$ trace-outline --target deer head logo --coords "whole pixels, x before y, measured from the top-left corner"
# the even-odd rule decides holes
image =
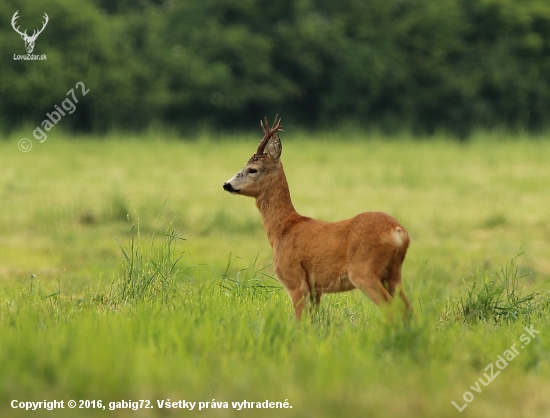
[[[27,35],[26,30],[22,33],[16,25],[16,21],[18,17],[18,11],[16,11],[13,16],[11,21],[13,29],[19,34],[20,34],[25,43],[25,47],[28,54],[32,53],[35,45],[35,42],[39,34],[43,31],[47,24],[49,20],[48,14],[44,13],[44,18],[45,20],[41,29],[39,30],[34,30],[32,35],[30,36]]]

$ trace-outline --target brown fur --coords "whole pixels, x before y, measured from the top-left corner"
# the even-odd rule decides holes
[[[278,135],[274,135],[268,144],[268,153],[250,159],[245,168],[224,185],[224,189],[233,193],[254,197],[262,218],[262,223],[273,251],[275,271],[279,279],[290,294],[296,317],[300,318],[307,300],[314,306],[319,304],[323,293],[343,292],[357,288],[362,291],[375,303],[391,302],[396,291],[405,304],[408,314],[412,313],[412,308],[401,287],[401,270],[410,240],[407,231],[392,216],[379,212],[365,212],[347,220],[331,223],[302,216],[295,209],[292,203],[288,185],[282,164],[279,159],[282,149]],[[248,173],[251,168],[258,173]]]

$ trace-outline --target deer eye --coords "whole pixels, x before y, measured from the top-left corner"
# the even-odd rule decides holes
[[[249,174],[254,174],[258,172],[258,170],[253,168],[250,168],[248,171]]]

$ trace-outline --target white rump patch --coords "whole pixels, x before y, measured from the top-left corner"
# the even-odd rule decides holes
[[[402,228],[398,227],[392,231],[392,235],[398,247],[402,247],[404,243],[403,230]]]

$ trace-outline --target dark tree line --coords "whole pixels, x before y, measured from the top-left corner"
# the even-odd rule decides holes
[[[7,131],[26,123],[35,125],[65,99],[67,91],[81,81],[91,90],[72,115],[63,119],[64,128],[99,132],[114,128],[139,130],[153,123],[187,129],[205,124],[219,128],[247,128],[265,115],[282,114],[287,121],[307,127],[323,127],[346,123],[386,130],[408,129],[419,132],[431,132],[440,128],[462,133],[480,127],[543,129],[550,123],[550,3],[546,0],[238,0],[80,0],[7,0],[0,3],[0,127]],[[19,10],[18,24],[29,33],[41,26],[44,12],[50,17],[47,26],[37,39],[34,54],[46,54],[47,61],[14,60],[14,54],[26,54],[24,43],[11,26],[12,15]]]

